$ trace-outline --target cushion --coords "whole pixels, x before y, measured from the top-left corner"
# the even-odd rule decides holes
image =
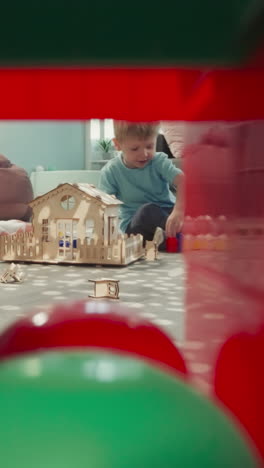
[[[27,172],[23,169],[11,163],[4,155],[0,155],[0,220],[7,220],[14,219],[28,221],[31,215],[31,210],[27,204],[33,199],[33,192],[31,183]]]

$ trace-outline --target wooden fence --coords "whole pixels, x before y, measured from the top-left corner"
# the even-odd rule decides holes
[[[113,242],[111,246],[108,246],[95,244],[92,239],[89,245],[81,245],[80,250],[80,261],[90,263],[115,264],[126,264],[131,262],[144,255],[144,252],[142,244],[142,236],[140,235],[132,236],[128,237],[127,235],[119,235],[117,240]]]
[[[142,235],[133,236],[121,235],[109,246],[97,243],[91,240],[90,244],[82,243],[78,238],[77,249],[73,249],[73,259],[69,258],[60,258],[59,253],[59,249],[54,251],[54,257],[50,254],[48,259],[43,260],[43,245],[41,240],[35,238],[33,232],[27,233],[19,233],[12,235],[4,235],[0,236],[0,260],[13,261],[46,261],[51,262],[64,261],[68,263],[84,263],[107,264],[114,264],[118,265],[127,264],[136,260],[145,254],[142,243]]]
[[[37,240],[32,232],[28,232],[24,233],[19,233],[11,235],[0,235],[0,260],[28,260],[32,259],[42,258],[42,243],[38,238]]]

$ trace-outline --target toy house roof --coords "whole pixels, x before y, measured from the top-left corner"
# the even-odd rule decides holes
[[[64,192],[67,187],[75,189],[83,194],[87,195],[87,198],[90,199],[92,198],[103,205],[108,206],[120,205],[124,203],[117,199],[114,195],[110,195],[94,187],[94,185],[82,183],[78,184],[65,183],[59,185],[54,189],[50,191],[43,195],[39,196],[29,203],[29,206],[33,207],[40,203],[45,202],[45,199],[51,198],[53,193],[55,195],[59,191]]]

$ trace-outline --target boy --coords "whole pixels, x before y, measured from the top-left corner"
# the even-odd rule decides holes
[[[122,200],[120,230],[128,234],[143,234],[144,241],[153,239],[157,227],[161,227],[165,232],[167,237],[173,237],[181,230],[184,214],[184,176],[181,170],[176,168],[164,153],[155,153],[159,125],[155,124],[135,124],[122,121],[114,121],[114,128],[115,137],[113,140],[116,147],[121,153],[109,162],[101,171],[100,189],[109,194],[115,195],[118,199]],[[168,187],[171,183],[177,186],[177,200]]]

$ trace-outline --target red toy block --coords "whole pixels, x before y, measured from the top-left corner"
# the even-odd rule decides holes
[[[178,239],[175,237],[170,237],[166,239],[166,251],[170,253],[174,253],[178,252]]]

